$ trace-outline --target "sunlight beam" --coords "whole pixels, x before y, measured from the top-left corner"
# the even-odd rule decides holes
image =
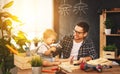
[[[42,37],[42,34],[45,29],[49,28],[53,29],[53,0],[13,0],[15,1],[13,6],[10,10],[10,12],[11,12],[19,17],[19,18],[24,24],[23,28],[22,26],[22,31],[26,32],[28,36],[29,39],[32,39],[37,36]]]

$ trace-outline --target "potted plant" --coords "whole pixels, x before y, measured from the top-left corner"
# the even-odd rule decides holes
[[[35,46],[37,47],[39,43],[40,42],[42,42],[40,41],[42,40],[37,37],[36,36],[33,40]]]
[[[105,34],[111,34],[111,29],[113,26],[112,21],[108,18],[107,17],[104,23],[105,25]]]
[[[104,51],[114,51],[118,48],[115,46],[115,44],[111,45],[106,45],[108,46],[104,47]]]
[[[8,45],[12,46],[11,41],[12,43],[11,38],[12,40],[13,30],[16,28],[13,27],[13,23],[19,23],[14,25],[20,26],[22,23],[17,16],[13,14],[6,10],[8,10],[12,5],[13,7],[14,1],[12,0],[8,1],[10,2],[0,5],[0,69],[2,72],[2,74],[11,74],[11,71],[10,71],[14,66],[15,68],[14,61],[14,54],[10,52],[6,46],[7,43]]]
[[[115,44],[111,44],[113,45],[108,45],[103,48],[104,50],[104,57],[107,58],[114,59],[115,58],[117,54],[116,55],[117,46],[116,48]]]
[[[42,70],[41,72],[43,64],[42,58],[38,55],[34,55],[31,60],[32,72],[32,74],[41,74]]]

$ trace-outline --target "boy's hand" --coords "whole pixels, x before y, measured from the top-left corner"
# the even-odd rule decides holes
[[[53,46],[49,49],[53,52],[55,52],[56,51],[56,47]]]

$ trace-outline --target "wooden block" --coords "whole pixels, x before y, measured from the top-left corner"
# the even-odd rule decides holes
[[[103,53],[103,57],[109,59],[115,59],[115,52],[113,51],[104,51]]]
[[[25,53],[22,53],[22,55],[14,55],[14,65],[21,69],[27,69],[31,68],[30,60],[33,58],[30,56],[26,56]]]

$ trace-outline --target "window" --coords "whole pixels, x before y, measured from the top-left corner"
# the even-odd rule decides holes
[[[37,36],[37,37],[40,36],[38,37],[42,36],[43,31],[47,28],[52,28],[53,30],[53,0],[14,0],[14,4],[10,9],[9,11],[13,14],[19,17],[19,18],[23,23],[24,25],[21,29],[25,32],[27,33],[29,39],[31,39]]]

